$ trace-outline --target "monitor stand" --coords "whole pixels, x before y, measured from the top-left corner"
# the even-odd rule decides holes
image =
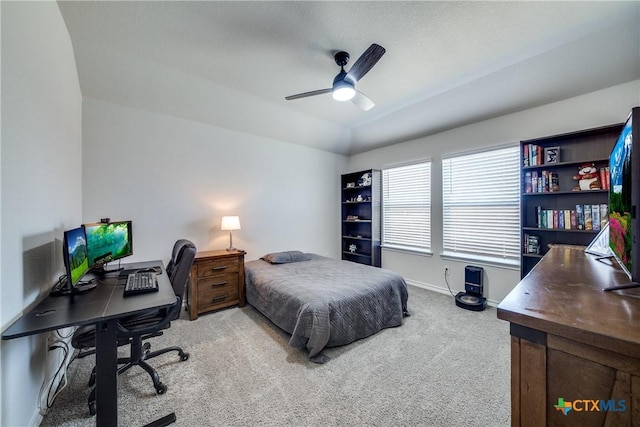
[[[59,289],[55,289],[55,286],[50,292],[50,296],[78,295],[87,292],[96,288],[96,282],[87,282],[89,283],[79,284],[74,287],[65,286]]]
[[[93,273],[100,276],[107,275],[105,274],[116,272],[123,270],[124,270],[124,268],[120,266],[112,268],[107,268],[105,264],[100,265],[100,266],[93,269],[92,270]]]
[[[638,282],[632,282],[623,285],[619,285],[610,287],[604,289],[604,291],[613,291],[618,290],[635,288],[640,287],[640,283]]]

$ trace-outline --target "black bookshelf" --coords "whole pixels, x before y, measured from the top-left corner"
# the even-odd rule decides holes
[[[622,128],[622,123],[581,131],[521,141],[521,248],[521,277],[526,276],[548,250],[550,244],[558,244],[587,246],[596,236],[606,221],[587,227],[579,228],[578,212],[572,220],[577,205],[594,207],[608,204],[608,192],[605,188],[606,172],[610,152]],[[574,190],[580,183],[574,178],[578,173],[580,166],[585,164],[593,164],[597,171],[601,189],[590,189]],[[554,213],[550,217],[564,215],[568,211],[569,226],[564,219],[550,225],[548,221],[542,221],[541,211]],[[536,147],[538,162],[531,161],[532,146]],[[538,248],[532,252],[530,242],[537,240]],[[545,149],[553,149],[552,155],[546,156]],[[536,182],[531,181],[537,176]],[[544,174],[545,178],[540,181]]]
[[[341,201],[342,207],[341,211],[342,233],[341,241],[342,259],[377,267],[381,267],[381,251],[380,247],[381,233],[381,171],[370,169],[341,175]]]

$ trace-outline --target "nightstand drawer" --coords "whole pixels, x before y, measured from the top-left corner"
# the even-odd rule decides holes
[[[198,305],[201,310],[214,309],[218,306],[224,306],[238,303],[238,289],[236,285],[235,289],[229,287],[206,292],[202,292],[198,294]]]
[[[237,273],[230,273],[218,274],[218,275],[206,277],[199,279],[197,284],[199,293],[206,293],[212,291],[216,291],[222,289],[233,289],[234,287],[237,292],[238,284],[238,277]]]
[[[216,275],[223,273],[233,273],[237,274],[239,270],[239,262],[237,256],[232,258],[227,258],[217,259],[209,261],[203,262],[197,264],[197,277],[199,278]]]

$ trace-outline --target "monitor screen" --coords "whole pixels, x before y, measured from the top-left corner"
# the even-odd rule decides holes
[[[633,252],[638,250],[634,241],[634,230],[637,220],[634,213],[636,192],[640,191],[640,182],[634,182],[632,178],[632,169],[637,168],[639,164],[634,164],[639,153],[634,153],[633,140],[633,121],[637,119],[634,114],[630,114],[610,155],[609,222],[609,247],[620,265],[632,280],[636,280],[634,272],[634,259],[638,256]]]
[[[132,245],[132,225],[131,221],[119,221],[117,222],[84,224],[84,229],[86,234],[89,263],[89,267],[96,267],[104,264],[133,254]]]
[[[67,286],[70,288],[76,287],[82,278],[89,269],[89,261],[87,253],[87,244],[84,229],[80,227],[75,229],[65,231],[64,236],[63,249],[65,266],[67,277]]]

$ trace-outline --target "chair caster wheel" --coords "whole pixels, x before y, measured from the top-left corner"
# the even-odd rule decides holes
[[[89,412],[91,416],[97,415],[96,414],[96,403],[95,401],[93,402],[89,402]]]
[[[182,361],[186,361],[188,360],[190,355],[188,354],[190,353],[184,353],[180,356],[180,360]]]
[[[151,344],[149,342],[145,342],[142,347],[143,352],[149,352],[151,347]]]
[[[162,383],[159,383],[156,387],[156,391],[158,395],[161,395],[167,392],[168,387]]]

